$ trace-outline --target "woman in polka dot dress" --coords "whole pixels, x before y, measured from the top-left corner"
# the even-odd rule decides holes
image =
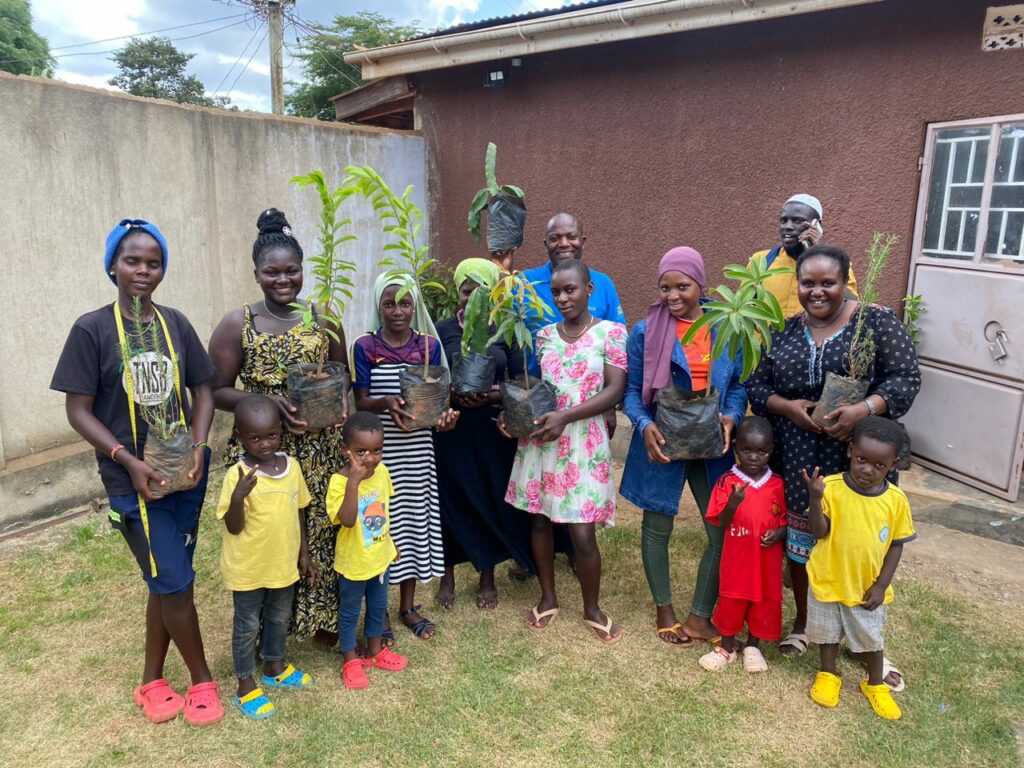
[[[836,246],[818,245],[806,250],[797,261],[798,296],[804,311],[788,319],[782,332],[772,332],[772,349],[746,384],[752,412],[770,418],[775,431],[777,455],[781,455],[781,471],[785,481],[788,516],[787,554],[797,611],[792,633],[779,644],[784,655],[800,655],[808,647],[805,634],[807,586],[806,562],[814,542],[807,522],[808,492],[800,471],[820,467],[822,476],[843,471],[848,467],[847,442],[855,424],[872,413],[898,419],[908,411],[921,386],[921,378],[914,346],[903,324],[890,310],[874,305],[863,305],[845,294],[851,265],[848,255]],[[866,399],[840,408],[830,414],[832,426],[820,430],[810,417],[810,411],[820,398],[827,372],[848,376],[848,348],[859,312],[866,312],[865,322],[875,341],[874,359],[866,377],[870,382]]]

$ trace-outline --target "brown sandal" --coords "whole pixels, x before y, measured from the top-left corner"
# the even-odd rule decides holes
[[[694,643],[694,639],[686,634],[681,623],[677,623],[670,627],[656,628],[657,634],[661,641],[671,646],[678,648],[687,648],[692,647]],[[675,637],[679,642],[674,642],[670,637]]]
[[[584,623],[592,629],[595,635],[603,644],[610,645],[616,643],[622,638],[623,632],[620,627],[618,634],[613,635],[611,634],[614,624],[610,616],[606,615],[607,622],[603,624],[588,619],[584,619]]]
[[[560,609],[557,607],[541,612],[537,611],[537,606],[534,606],[524,620],[527,627],[534,631],[542,631],[551,625],[555,621],[559,614]],[[548,619],[545,623],[541,624],[544,619]]]

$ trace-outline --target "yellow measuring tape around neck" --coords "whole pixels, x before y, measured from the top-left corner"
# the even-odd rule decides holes
[[[131,355],[118,302],[114,302],[113,306],[124,373],[124,386],[127,396],[134,451],[137,458],[144,460],[139,448],[138,440],[136,411],[134,395],[135,391],[130,363]],[[182,397],[177,356],[165,320],[154,304],[154,314],[160,323],[171,361],[176,397],[177,395],[180,422],[183,427],[187,427],[184,417],[184,402]],[[140,513],[149,552],[150,569],[152,578],[157,576],[157,565],[152,553],[147,507],[144,497],[140,493],[138,497]]]

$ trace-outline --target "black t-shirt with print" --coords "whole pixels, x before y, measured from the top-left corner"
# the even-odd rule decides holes
[[[74,323],[54,372],[50,388],[64,393],[94,396],[92,412],[132,454],[138,455],[133,439],[113,306],[107,305],[82,316]],[[190,407],[187,389],[207,382],[215,371],[209,357],[187,318],[175,309],[157,306],[165,321],[178,361],[185,420],[189,424]],[[148,427],[138,409],[138,403],[157,404],[170,397],[172,404],[176,398],[170,358],[159,321],[154,319],[163,359],[141,353],[133,354],[131,368],[135,395],[139,453],[143,451]],[[97,450],[99,473],[109,496],[135,493],[127,470]],[[124,319],[124,326],[131,347],[137,349],[131,321]]]

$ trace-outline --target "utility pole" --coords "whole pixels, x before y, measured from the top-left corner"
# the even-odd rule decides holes
[[[294,4],[295,0],[267,0],[269,29],[270,61],[272,108],[273,114],[283,114],[284,102],[283,87],[284,83],[283,72],[283,4]]]

